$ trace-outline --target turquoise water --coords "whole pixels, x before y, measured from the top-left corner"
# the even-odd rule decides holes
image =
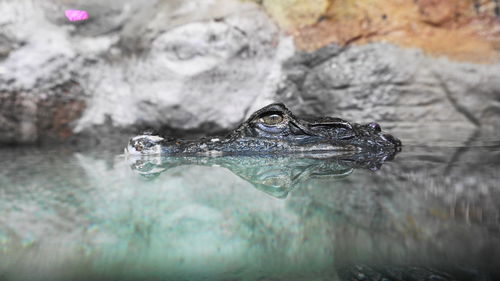
[[[360,278],[374,271],[381,275],[396,271],[401,276],[415,274],[460,280],[497,280],[500,255],[500,141],[488,139],[467,142],[465,146],[447,142],[436,142],[428,147],[408,142],[403,151],[375,171],[327,157],[314,158],[300,157],[128,158],[114,151],[77,151],[71,149],[3,148],[0,154],[0,280],[345,280],[355,275]]]

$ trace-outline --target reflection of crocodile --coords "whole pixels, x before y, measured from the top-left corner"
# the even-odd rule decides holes
[[[185,165],[220,166],[228,169],[250,183],[256,188],[278,198],[285,198],[291,190],[310,179],[327,177],[332,179],[346,176],[352,173],[354,168],[364,168],[374,170],[378,170],[385,160],[393,158],[393,154],[379,154],[374,156],[370,154],[358,153],[344,156],[339,155],[326,157],[317,154],[306,157],[276,156],[271,157],[254,155],[254,156],[188,157],[170,156],[166,157],[158,156],[130,156],[129,161],[130,166],[140,174],[148,178],[154,178],[170,168]]]
[[[295,117],[283,104],[277,103],[267,106],[257,111],[246,121],[235,130],[225,137],[189,141],[170,139],[166,139],[160,136],[146,135],[137,136],[131,139],[126,149],[126,153],[138,155],[164,154],[173,155],[205,155],[238,154],[298,153],[310,152],[341,151],[366,151],[374,154],[399,151],[402,143],[392,136],[382,132],[380,127],[376,122],[363,125],[355,123],[350,123],[339,118],[327,117],[321,117],[302,119]]]

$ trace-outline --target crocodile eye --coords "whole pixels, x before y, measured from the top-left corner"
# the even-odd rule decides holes
[[[372,123],[368,123],[368,127],[369,127],[376,132],[381,132],[381,128],[379,124],[374,122],[370,122]]]
[[[278,114],[272,114],[260,118],[260,121],[265,124],[268,125],[276,125],[282,122],[284,117]]]

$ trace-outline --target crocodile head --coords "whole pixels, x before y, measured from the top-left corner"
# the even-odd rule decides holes
[[[273,103],[255,112],[236,129],[224,137],[186,141],[182,140],[168,139],[163,137],[151,135],[140,135],[131,139],[126,149],[126,153],[140,155],[150,155],[154,154],[177,155],[183,154],[192,155],[262,154],[283,153],[340,153],[366,151],[374,153],[385,152],[398,152],[401,147],[401,141],[389,134],[382,132],[380,126],[376,123],[361,124],[351,123],[340,118],[326,117],[298,118],[284,105],[280,103]]]

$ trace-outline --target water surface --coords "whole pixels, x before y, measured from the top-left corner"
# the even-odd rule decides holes
[[[73,149],[5,148],[0,151],[0,280],[342,280],[374,276],[386,276],[387,280],[428,278],[436,280],[497,280],[500,257],[500,142],[497,137],[457,141],[443,141],[425,145],[410,141],[392,161],[387,161],[377,170],[371,166],[358,168],[337,158],[271,157],[169,158],[128,159],[116,152],[99,150],[78,152]]]

